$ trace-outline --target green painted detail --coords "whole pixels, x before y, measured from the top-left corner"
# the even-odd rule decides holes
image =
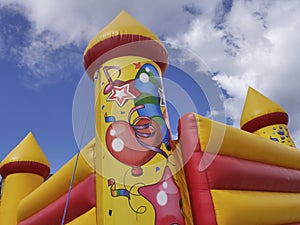
[[[159,105],[159,98],[154,96],[147,93],[141,93],[139,97],[138,97],[134,100],[135,106],[143,105],[148,104],[152,104]]]
[[[164,119],[162,117],[158,116],[154,116],[150,118],[155,121],[159,126],[164,126],[166,124]]]

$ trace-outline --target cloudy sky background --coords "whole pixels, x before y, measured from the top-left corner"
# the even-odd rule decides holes
[[[15,82],[34,93],[42,93],[66,83],[70,86],[68,95],[70,100],[83,73],[82,54],[88,42],[96,33],[113,19],[120,11],[124,9],[153,31],[162,39],[173,44],[178,48],[187,49],[200,57],[212,71],[211,79],[217,82],[223,90],[226,97],[225,102],[225,112],[235,126],[239,126],[239,121],[248,86],[253,87],[285,108],[291,118],[289,127],[298,146],[300,146],[300,104],[299,91],[300,79],[299,73],[300,69],[300,40],[299,36],[300,24],[300,0],[294,0],[279,1],[273,0],[202,0],[189,0],[185,1],[173,0],[144,0],[119,1],[89,0],[82,1],[64,0],[0,0],[0,57],[1,65],[9,64],[15,66],[16,74],[8,76],[15,76]],[[4,79],[7,74],[1,73],[1,83]],[[190,58],[186,54],[184,60]],[[176,55],[169,58],[182,56]]]

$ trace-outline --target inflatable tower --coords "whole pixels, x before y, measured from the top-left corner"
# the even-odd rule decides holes
[[[241,118],[241,129],[258,135],[270,140],[282,143],[292,147],[296,147],[289,133],[288,128],[288,115],[286,111],[280,106],[263,95],[254,89],[249,87],[243,111]]]
[[[166,69],[168,61],[167,51],[161,41],[148,29],[123,10],[117,17],[91,40],[84,54],[84,63],[88,74],[95,83],[95,107],[97,164],[96,169],[99,175],[97,182],[97,189],[101,191],[102,206],[97,211],[102,224],[110,225],[119,224],[129,225],[172,224],[185,224],[183,213],[182,202],[188,210],[188,199],[181,198],[180,189],[174,176],[181,164],[174,155],[174,148],[169,131],[162,76]]]
[[[21,200],[42,184],[44,180],[50,173],[50,165],[46,157],[31,132],[7,155],[7,156],[2,162],[0,166],[0,172],[4,181],[1,200],[0,215],[0,225],[17,225],[17,209]]]

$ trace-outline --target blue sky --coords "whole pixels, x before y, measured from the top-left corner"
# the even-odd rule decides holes
[[[72,124],[72,105],[75,89],[81,74],[79,74],[71,79],[37,89],[28,88],[25,84],[21,76],[25,71],[19,68],[12,62],[1,60],[0,65],[1,68],[0,99],[1,110],[0,115],[0,141],[1,151],[0,153],[1,159],[30,131],[32,131],[47,156],[51,162],[52,167],[56,168],[64,162],[73,154],[76,152],[77,148],[73,135]]]
[[[32,74],[31,68],[19,62],[22,60],[14,51],[19,51],[30,42],[28,37],[30,30],[30,25],[26,18],[14,10],[8,9],[1,9],[0,24],[1,22],[1,48],[0,65],[1,71],[0,94],[0,103],[1,107],[0,116],[0,158],[3,159],[7,153],[25,137],[28,132],[32,131],[43,150],[51,163],[53,170],[57,169],[73,155],[77,152],[77,146],[73,136],[72,117],[72,106],[74,94],[78,83],[83,73],[83,69],[81,65],[77,65],[69,68],[48,70],[46,66],[42,71],[48,74],[57,73],[53,79],[40,79]],[[48,63],[54,66],[54,55],[49,57],[52,61]],[[68,50],[57,53],[67,56]],[[76,47],[74,51],[80,52],[83,50]],[[73,60],[77,64],[79,60]]]
[[[186,1],[172,0],[163,1],[153,0],[125,2],[120,0],[117,4],[111,1],[87,0],[83,2],[68,0],[56,1],[46,0],[42,1],[0,0],[0,124],[0,160],[30,131],[33,132],[55,171],[75,154],[78,149],[76,141],[80,135],[80,123],[75,126],[77,133],[73,134],[72,116],[73,102],[76,90],[87,94],[76,98],[74,102],[91,101],[92,84],[86,77],[80,84],[84,71],[82,63],[84,50],[89,40],[123,9],[127,11],[162,38],[168,46],[171,65],[165,80],[167,97],[174,106],[168,106],[171,112],[172,132],[176,135],[176,122],[179,115],[172,111],[175,107],[180,114],[192,109],[203,115],[210,116],[219,121],[226,121],[235,126],[239,127],[239,120],[248,86],[252,86],[284,107],[290,115],[290,129],[296,143],[300,144],[300,99],[294,97],[300,94],[298,85],[300,81],[299,71],[300,43],[298,32],[300,28],[300,3],[296,0],[281,1],[263,0],[222,0],[203,1],[193,0]],[[172,92],[172,87],[181,84],[181,90],[186,99],[176,101],[176,92]],[[82,146],[92,135],[92,128],[88,128]],[[220,99],[223,92],[224,108]],[[81,103],[85,109],[87,103]],[[87,123],[92,123],[91,117]]]

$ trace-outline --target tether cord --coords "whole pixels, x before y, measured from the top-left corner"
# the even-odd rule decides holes
[[[72,189],[74,181],[76,171],[78,163],[79,156],[80,154],[80,149],[77,154],[75,163],[74,168],[72,175],[72,177],[70,183],[67,199],[65,204],[64,211],[61,223],[61,225],[64,225],[65,219],[67,212],[69,202]]]
[[[82,147],[83,138],[85,134],[87,125],[88,117],[89,114],[91,109],[92,101],[92,97],[89,105],[87,114],[86,119],[84,126],[83,132],[81,137],[80,144],[79,148],[77,152],[76,159],[73,171],[72,176],[70,183],[69,189],[66,202],[65,204],[64,211],[61,223],[61,225],[63,225],[65,224],[65,220],[69,203],[71,192],[73,188],[74,178],[75,180],[75,175],[79,159],[80,152]]]

